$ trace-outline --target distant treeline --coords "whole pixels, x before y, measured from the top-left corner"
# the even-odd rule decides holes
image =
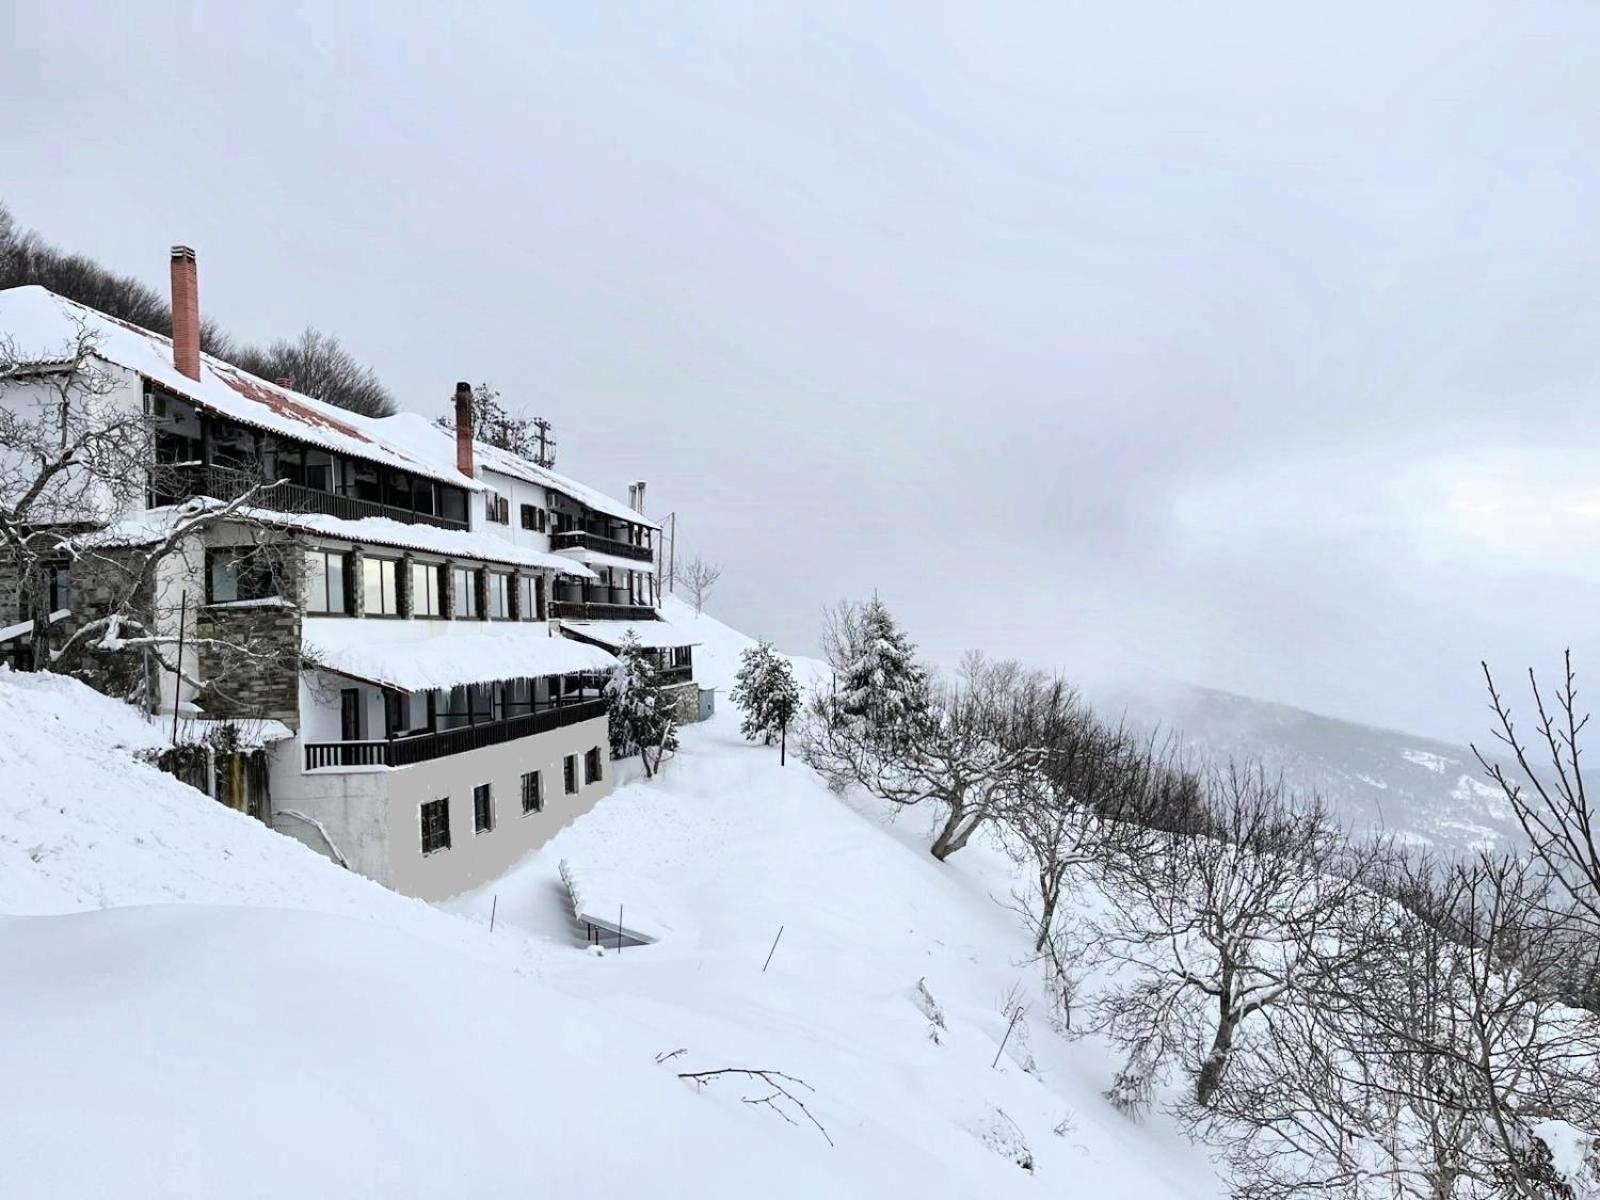
[[[125,321],[170,336],[172,324],[169,299],[136,278],[111,271],[86,255],[70,253],[46,241],[38,232],[19,228],[9,210],[0,203],[0,289],[36,284]],[[235,343],[215,321],[202,315],[201,344],[204,351],[267,379],[290,379],[300,392],[362,414],[380,416],[396,412],[395,400],[373,369],[356,360],[334,336],[308,327],[293,339],[277,339],[264,348]]]

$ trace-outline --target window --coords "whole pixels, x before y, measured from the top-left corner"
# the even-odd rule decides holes
[[[600,749],[596,746],[585,753],[584,760],[584,781],[586,785],[600,782],[602,778],[602,761]]]
[[[476,619],[479,615],[477,588],[478,571],[471,569],[458,567],[453,569],[455,594],[455,617],[459,619]]]
[[[509,597],[510,575],[499,572],[488,572],[486,581],[487,603],[487,614],[490,619],[503,620],[509,618]]]
[[[578,760],[576,755],[568,755],[563,759],[564,783],[565,795],[575,795],[578,791],[578,785],[577,768]]]
[[[306,447],[304,451],[304,485],[309,489],[321,492],[332,492],[334,488],[335,472],[338,465],[333,455],[325,451]]]
[[[535,531],[537,527],[535,514],[537,510],[531,504],[521,504],[520,509],[521,528],[530,531]]]
[[[467,493],[462,489],[441,484],[437,488],[439,503],[439,515],[445,519],[465,526],[467,522]]]
[[[406,731],[408,724],[409,703],[406,694],[385,688],[382,693],[384,707],[385,737],[392,738]]]
[[[376,465],[359,461],[349,463],[348,488],[354,498],[380,504],[382,496],[379,471]]]
[[[520,617],[523,621],[544,620],[544,595],[543,578],[539,576],[523,575],[518,579]]]
[[[412,612],[415,617],[439,617],[443,615],[443,599],[442,566],[413,562],[410,567],[410,580]]]
[[[343,614],[349,612],[346,582],[346,556],[341,553],[325,551],[308,551],[305,557],[305,579],[306,587],[305,608],[308,613]]]
[[[447,797],[423,803],[420,808],[421,836],[422,851],[425,855],[450,848],[449,809],[449,801]]]
[[[509,502],[503,497],[489,491],[485,496],[485,506],[486,518],[489,522],[509,525],[510,511]]]
[[[526,815],[543,811],[544,805],[541,773],[537,771],[525,773],[521,776],[521,794],[522,812]]]
[[[397,574],[398,564],[395,560],[368,557],[363,560],[362,568],[365,611],[367,616],[394,616],[399,614],[397,587]]]
[[[475,833],[491,832],[494,824],[492,788],[491,784],[482,784],[474,787],[474,821]]]
[[[46,615],[70,608],[70,582],[69,578],[70,566],[66,564],[46,566],[44,572]],[[32,589],[28,589],[26,594],[28,617],[32,618]]]
[[[270,563],[262,550],[247,547],[208,550],[208,603],[223,603],[271,598],[278,595],[277,583]]]

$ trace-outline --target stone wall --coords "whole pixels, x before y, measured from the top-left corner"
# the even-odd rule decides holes
[[[691,682],[662,689],[662,694],[672,706],[679,724],[683,725],[699,722],[699,686],[695,683]]]
[[[291,601],[277,605],[264,603],[250,606],[206,605],[198,611],[194,628],[200,649],[201,677],[207,682],[196,700],[207,717],[229,719],[276,719],[293,728],[299,727],[298,688],[301,647],[301,614]],[[213,639],[227,644],[219,648],[207,644]]]

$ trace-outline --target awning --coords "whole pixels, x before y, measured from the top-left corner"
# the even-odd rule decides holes
[[[433,690],[492,681],[611,671],[617,660],[600,647],[550,635],[546,623],[535,623],[309,618],[303,622],[303,653],[311,662],[335,673],[410,692]]]
[[[692,646],[702,644],[696,636],[664,620],[648,621],[562,620],[561,625],[563,630],[574,636],[614,648],[621,645],[629,632],[636,634],[641,645],[650,649],[666,649]]]

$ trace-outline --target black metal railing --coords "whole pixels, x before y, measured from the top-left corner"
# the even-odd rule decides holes
[[[580,601],[556,600],[549,605],[551,616],[558,619],[583,620],[649,621],[658,619],[654,609],[646,605],[607,603]]]
[[[605,700],[595,698],[536,707],[533,711],[503,720],[379,741],[357,741],[305,744],[306,770],[329,767],[404,766],[503,743],[606,716]]]
[[[567,549],[588,549],[597,552],[648,563],[653,561],[653,548],[602,536],[582,530],[570,530],[554,534],[552,540],[553,547],[558,550]]]
[[[449,529],[466,530],[469,526],[467,520],[456,520],[435,514],[418,512],[352,496],[331,493],[296,484],[276,483],[263,487],[260,476],[249,471],[225,467],[182,464],[158,466],[155,470],[151,488],[152,503],[172,503],[198,496],[205,496],[224,501],[233,501],[256,487],[261,489],[251,501],[252,506],[282,512],[314,512],[350,520],[372,517],[385,517],[405,524],[423,524]]]

